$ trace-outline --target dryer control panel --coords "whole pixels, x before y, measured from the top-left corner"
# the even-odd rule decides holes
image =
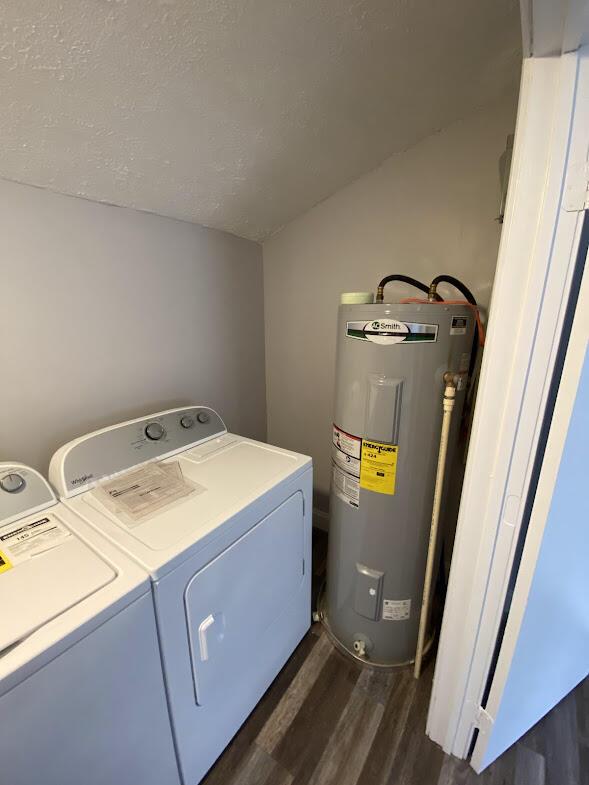
[[[70,497],[89,489],[102,479],[121,473],[148,461],[167,457],[186,450],[226,433],[226,427],[220,416],[210,408],[202,406],[190,406],[166,411],[122,423],[88,434],[61,447],[51,459],[49,476],[60,497]]]

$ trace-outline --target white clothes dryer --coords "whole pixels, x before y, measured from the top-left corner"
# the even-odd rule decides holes
[[[152,595],[147,573],[58,501],[47,482],[38,472],[19,463],[1,463],[0,468],[0,781],[4,785],[113,785],[136,782],[145,785],[176,785],[180,782],[160,660]]]
[[[311,578],[312,459],[229,433],[219,415],[208,407],[194,406],[159,413],[91,433],[62,447],[51,460],[50,477],[64,503],[127,554],[151,574],[167,692],[180,768],[185,785],[198,783],[248,716],[311,624]]]

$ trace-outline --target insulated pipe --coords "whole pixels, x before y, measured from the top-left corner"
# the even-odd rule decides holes
[[[427,623],[429,612],[431,588],[434,566],[438,528],[444,482],[449,435],[456,390],[454,376],[447,372],[444,376],[445,386],[443,402],[443,415],[436,476],[430,532],[421,609],[417,647],[414,666],[414,675],[417,680],[420,676],[424,650],[424,646]]]
[[[422,291],[428,294],[430,290],[428,286],[413,278],[402,274],[392,274],[382,279],[378,285],[376,297],[376,303],[383,302],[384,296],[384,287],[389,283],[397,281],[409,284]],[[438,297],[437,299],[442,299]]]

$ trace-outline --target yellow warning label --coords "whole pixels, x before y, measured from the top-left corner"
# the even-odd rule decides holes
[[[363,440],[361,452],[360,481],[360,487],[370,491],[391,495],[395,494],[396,468],[397,464],[398,446],[369,440]]]
[[[6,555],[0,550],[0,574],[12,568],[12,564]]]

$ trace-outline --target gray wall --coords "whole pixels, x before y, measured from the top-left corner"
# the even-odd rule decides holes
[[[0,269],[2,274],[0,364],[0,460],[21,460],[45,472],[52,452],[65,441],[106,424],[193,401],[217,408],[231,430],[257,438],[265,439],[266,428],[262,259],[260,245],[225,233],[184,222],[59,195],[0,180]]]
[[[428,283],[436,273],[450,273],[462,279],[474,292],[483,307],[490,303],[500,232],[496,218],[499,207],[498,160],[515,125],[516,95],[511,96],[428,138],[401,154],[391,157],[377,169],[354,182],[291,223],[263,244],[266,333],[266,360],[269,442],[313,456],[317,505],[324,508],[329,489],[337,310],[342,291],[375,291],[379,279],[392,272],[409,274]],[[388,294],[393,298],[416,295],[412,288],[394,285]],[[440,288],[445,297],[453,290]]]

